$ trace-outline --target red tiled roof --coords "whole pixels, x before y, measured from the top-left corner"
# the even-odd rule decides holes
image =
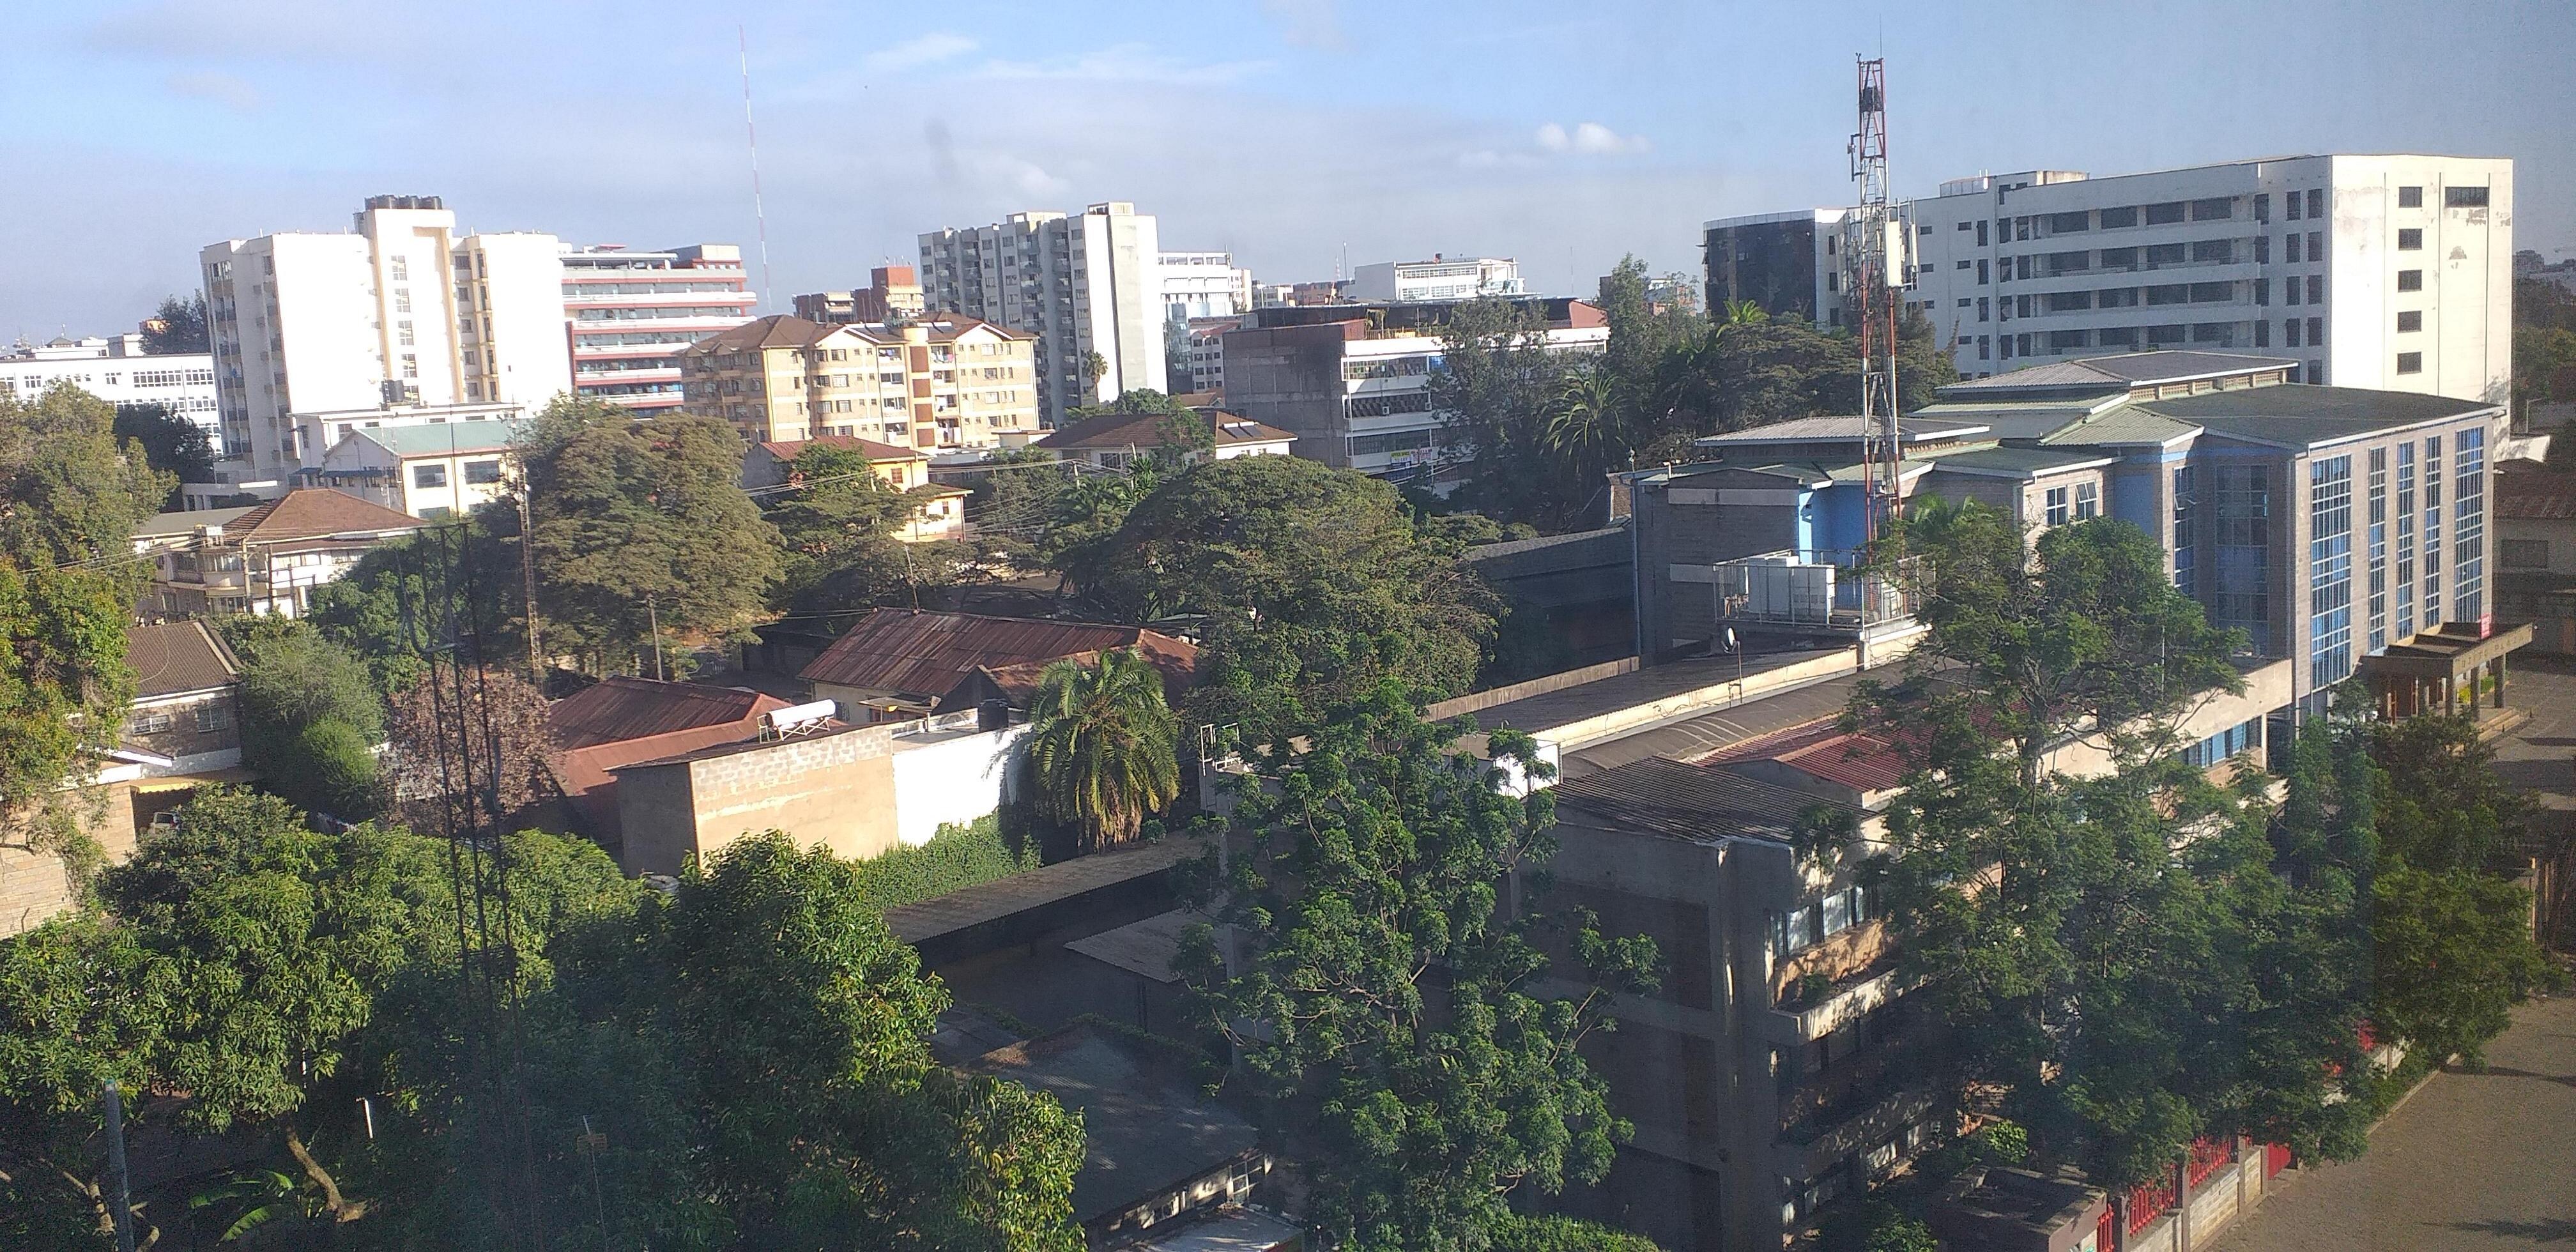
[[[2576,520],[2576,474],[2543,471],[2506,473],[2495,476],[2495,517],[2522,520]],[[2561,438],[2576,437],[2562,433]]]
[[[1058,429],[1035,441],[1035,446],[1052,449],[1115,448],[1155,448],[1164,443],[1157,428],[1165,415],[1152,413],[1108,413],[1091,417]],[[1203,419],[1211,422],[1216,446],[1296,440],[1297,436],[1292,432],[1221,411],[1200,410]]]
[[[127,660],[137,673],[137,697],[150,698],[218,688],[238,680],[240,672],[232,651],[203,622],[192,620],[127,627]]]
[[[1712,765],[1754,760],[1770,760],[1816,778],[1866,793],[1893,789],[1901,784],[1908,765],[1897,739],[1869,732],[1845,733],[1836,718],[1825,718],[1748,740],[1700,759],[1699,764]]]
[[[1189,646],[1141,627],[879,608],[858,623],[805,668],[800,676],[810,682],[898,693],[925,701],[938,701],[978,668],[994,669],[1031,662],[1040,663],[1108,648],[1133,646],[1149,635],[1163,645]]]
[[[259,505],[223,524],[223,538],[232,542],[247,540],[263,543],[331,535],[417,529],[428,524],[417,518],[340,491],[324,488],[296,488],[274,501]]]
[[[696,342],[689,350],[694,353],[710,354],[780,347],[804,347],[839,328],[811,322],[790,315],[780,314],[755,319]]]

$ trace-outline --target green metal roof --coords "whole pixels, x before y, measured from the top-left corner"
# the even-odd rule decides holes
[[[520,428],[520,423],[497,420],[486,420],[391,428],[363,428],[350,432],[374,441],[400,457],[415,457],[445,454],[499,451],[509,447]]]
[[[2041,437],[2042,445],[2059,446],[2163,444],[2175,438],[2197,432],[2201,427],[2133,405],[2122,405],[2090,420],[2070,424]]]
[[[2499,410],[2499,405],[2440,396],[2341,387],[2289,384],[2137,402],[2133,408],[2202,427],[2209,432],[2260,443],[2297,448],[2317,446],[2428,423]]]
[[[2113,458],[2091,453],[2024,447],[1991,447],[1933,456],[1933,468],[1985,474],[2030,478],[2080,467],[2110,463]]]

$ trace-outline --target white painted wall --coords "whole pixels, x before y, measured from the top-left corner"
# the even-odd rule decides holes
[[[937,742],[908,745],[903,738],[896,738],[892,758],[897,836],[903,844],[917,846],[928,842],[942,824],[964,825],[994,813],[1005,803],[1017,797],[1027,753],[1028,725],[1023,724]]]

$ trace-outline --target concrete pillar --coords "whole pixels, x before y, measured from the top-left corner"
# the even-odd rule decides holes
[[[2494,706],[2499,709],[2506,707],[2507,660],[2505,656],[2499,655],[2491,663],[2495,683]]]

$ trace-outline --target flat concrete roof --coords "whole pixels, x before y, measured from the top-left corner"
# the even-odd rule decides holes
[[[1640,668],[1631,672],[1532,696],[1472,713],[1480,729],[1514,728],[1542,737],[1549,729],[1733,681],[1739,673],[1735,657],[1694,658]],[[1741,663],[1746,678],[1851,650],[1847,647],[1791,650],[1746,656]]]
[[[1579,777],[1651,757],[1691,762],[1736,744],[1844,712],[1862,675],[1847,674],[1595,743],[1563,754],[1558,764],[1563,777]]]

